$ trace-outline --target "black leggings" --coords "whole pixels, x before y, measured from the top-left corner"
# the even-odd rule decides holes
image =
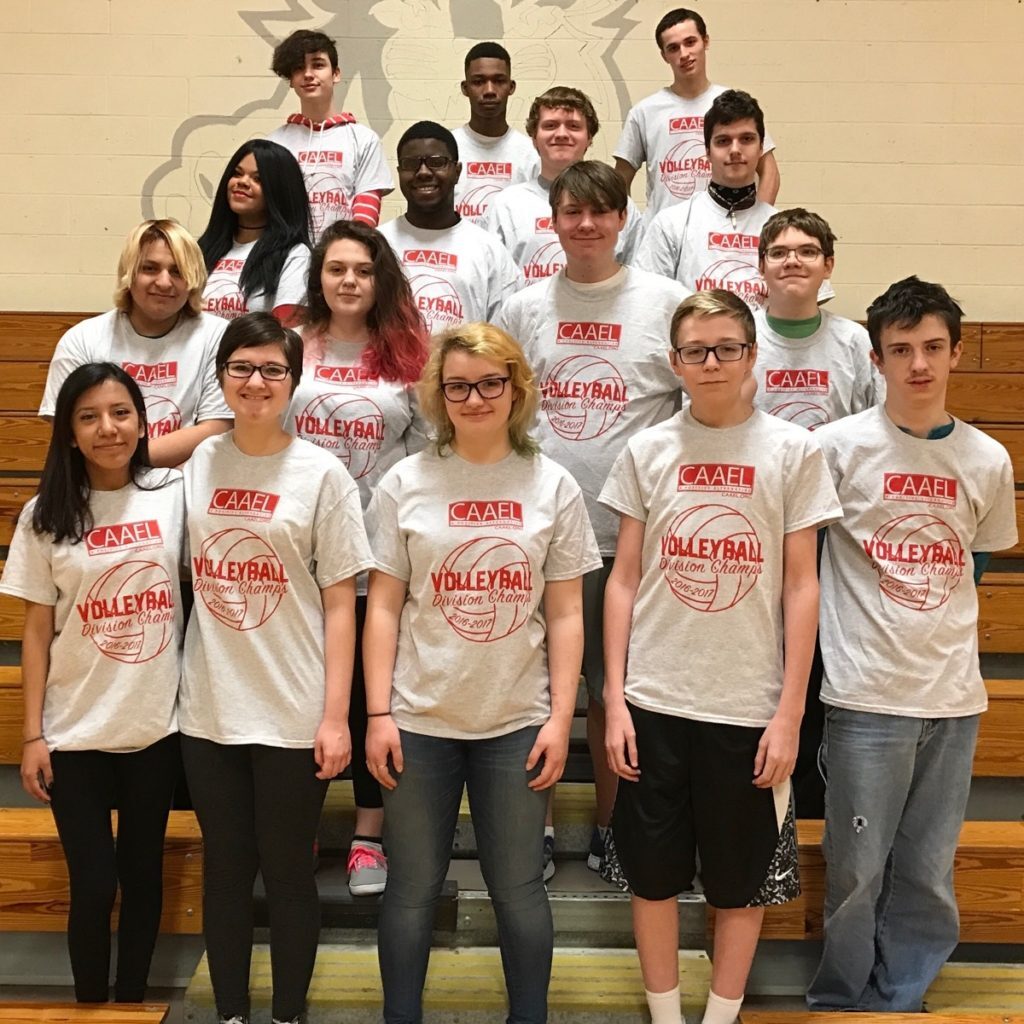
[[[352,747],[351,774],[353,785],[355,807],[370,809],[381,809],[383,804],[380,785],[372,775],[366,765],[365,746],[368,718],[362,659],[362,637],[366,614],[367,596],[358,596],[356,600],[356,640],[349,715],[349,724]]]
[[[107,1002],[110,965],[110,918],[119,885],[121,890],[115,996],[118,1002],[142,1002],[162,910],[162,867],[165,830],[180,759],[178,734],[174,734],[140,751],[122,754],[99,751],[52,751],[51,760],[53,775],[51,806],[67,863],[70,882],[70,904],[67,934],[76,998],[80,1002]],[[116,843],[112,833],[110,811],[118,810]]]
[[[313,845],[328,782],[317,779],[312,749],[289,749],[258,745],[227,745],[183,735],[182,748],[188,782],[204,842],[204,930],[210,972],[219,1016],[249,1016],[249,977],[254,928],[253,887],[257,871],[262,871],[269,913],[273,992],[272,1015],[276,1020],[290,1020],[302,1013],[316,958],[320,924],[320,908],[314,872]]]

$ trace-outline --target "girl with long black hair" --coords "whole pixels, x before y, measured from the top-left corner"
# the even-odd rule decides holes
[[[58,393],[53,418],[53,433],[38,492],[22,512],[0,585],[0,591],[25,600],[22,664],[24,703],[22,783],[29,795],[51,806],[71,876],[67,935],[77,1000],[102,1003],[108,999],[111,912],[117,890],[121,893],[115,999],[120,1002],[142,1002],[161,914],[163,840],[179,763],[176,702],[180,677],[182,622],[179,582],[184,520],[183,482],[179,471],[149,469],[144,397],[134,379],[114,363],[88,363],[70,372]],[[116,844],[111,829],[110,810],[118,810]]]
[[[257,138],[244,143],[229,160],[214,195],[209,224],[199,239],[209,277],[203,295],[204,310],[230,320],[249,312],[266,310],[288,325],[298,320],[304,299],[310,247],[310,219],[308,199],[302,173],[294,156],[280,144]]]

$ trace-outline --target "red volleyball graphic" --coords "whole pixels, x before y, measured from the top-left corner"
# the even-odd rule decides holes
[[[661,168],[661,180],[670,194],[679,199],[687,199],[696,191],[703,190],[710,179],[711,168],[702,137],[687,138],[676,144],[659,164]]]
[[[105,656],[124,663],[137,664],[153,660],[168,646],[174,630],[174,609],[173,592],[168,572],[160,565],[151,561],[134,560],[114,565],[95,581],[87,596],[84,611],[87,632],[95,645]]]
[[[195,581],[195,588],[212,615],[224,625],[239,631],[254,629],[264,624],[276,610],[287,590],[287,580],[283,565],[271,546],[259,536],[246,528],[231,527],[212,535],[203,543],[200,553],[200,562],[208,573]]]
[[[358,479],[371,471],[376,463],[384,438],[384,416],[378,405],[367,397],[346,392],[327,392],[312,399],[295,421],[298,435],[336,454],[354,479]]]
[[[560,242],[556,240],[550,240],[537,247],[523,267],[525,278],[530,281],[543,279],[558,274],[565,264],[565,254]]]
[[[879,585],[886,597],[905,607],[920,611],[934,610],[946,603],[962,578],[964,566],[963,547],[955,531],[941,519],[930,513],[912,513],[893,519],[875,533],[870,544],[872,563],[879,575]]]
[[[449,279],[430,273],[419,273],[409,278],[409,282],[415,301],[430,331],[443,330],[451,326],[456,326],[464,321],[463,309],[461,297],[453,284]]]
[[[169,398],[159,395],[146,394],[144,399],[146,411],[148,438],[161,437],[178,430],[182,427],[182,417],[178,405]]]
[[[208,279],[203,292],[203,309],[207,312],[225,319],[234,319],[248,312],[246,302],[238,283],[240,270],[219,269],[216,265]],[[230,263],[234,264],[240,261],[231,260]]]
[[[771,409],[770,414],[784,420],[803,427],[809,431],[813,431],[829,422],[830,418],[824,407],[813,402],[801,400],[783,403]]]
[[[612,362],[595,355],[580,353],[565,358],[552,368],[542,386],[542,406],[552,428],[558,435],[570,440],[581,441],[591,440],[607,432],[619,418],[627,404],[626,384]]]
[[[696,283],[698,291],[720,289],[735,293],[754,309],[764,306],[767,300],[767,287],[756,265],[736,257],[725,257],[708,266]]]
[[[493,182],[485,182],[463,191],[457,202],[457,210],[460,215],[472,219],[481,218],[486,211],[492,198],[502,190],[502,186]]]
[[[706,504],[687,509],[675,518],[662,539],[662,567],[666,581],[676,598],[697,611],[718,612],[732,608],[747,595],[757,582],[762,564],[760,542],[750,521],[735,509],[719,504]]]
[[[319,236],[324,227],[337,220],[346,220],[350,218],[348,197],[340,187],[337,176],[332,173],[315,169],[307,169],[304,174],[308,194],[310,198],[310,212],[315,236]]]
[[[528,558],[520,546],[510,539],[492,536],[473,539],[454,549],[445,559],[439,571],[432,575],[435,589],[435,603],[439,605],[446,621],[459,636],[474,642],[491,642],[502,639],[519,629],[528,619],[532,608],[532,575]]]

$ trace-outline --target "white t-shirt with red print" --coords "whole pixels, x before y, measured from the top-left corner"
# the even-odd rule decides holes
[[[545,722],[551,713],[543,600],[545,583],[574,579],[602,565],[579,488],[568,472],[543,456],[525,457],[513,453],[494,465],[471,464],[453,453],[441,456],[431,447],[396,464],[379,483],[366,516],[378,570],[408,583],[408,595],[401,614],[391,705],[392,716],[401,729],[420,734],[462,739],[484,739]]]
[[[891,420],[881,405],[816,431],[845,511],[843,520],[829,527],[821,568],[821,611],[820,638],[825,670],[820,699],[827,704],[860,711],[927,718],[966,716],[984,711],[988,700],[979,667],[977,628],[978,600],[973,578],[973,551],[998,551],[1012,546],[1017,540],[1012,466],[1006,449],[994,439],[957,419],[949,436],[926,440],[904,433]]]
[[[305,305],[310,251],[305,245],[295,245],[285,259],[275,292],[271,294],[259,291],[246,298],[240,287],[240,277],[245,264],[257,242],[235,244],[227,254],[217,261],[209,276],[203,292],[203,308],[205,312],[227,320],[234,319],[251,312],[271,312],[279,306],[300,306]]]
[[[769,204],[757,200],[752,207],[731,214],[713,200],[705,190],[689,200],[660,212],[648,225],[636,255],[635,266],[678,280],[693,291],[720,289],[738,294],[753,311],[766,307],[767,287],[758,267],[759,233],[767,221],[777,210]],[[836,294],[827,279],[819,290],[818,302],[825,302]]]
[[[501,240],[524,275],[527,284],[552,276],[565,266],[565,256],[552,222],[549,192],[550,183],[537,177],[530,181],[510,187],[494,198],[489,207],[482,226]],[[627,221],[619,237],[615,253],[617,261],[624,264],[631,263],[641,236],[643,217],[630,198],[627,208]]]
[[[630,109],[614,151],[614,156],[625,160],[638,170],[643,163],[647,165],[646,186],[648,221],[658,212],[691,198],[694,194],[707,188],[711,172],[704,139],[704,116],[716,98],[726,91],[726,87],[712,84],[700,95],[691,99],[682,98],[666,87],[640,101]],[[775,143],[766,132],[763,144],[763,153],[774,151]]]
[[[138,384],[145,400],[149,438],[160,437],[210,419],[232,419],[232,414],[226,405],[216,376],[215,355],[226,324],[219,318],[203,313],[196,317],[182,315],[172,330],[157,339],[136,333],[127,314],[112,310],[76,324],[61,337],[50,364],[39,415],[53,417],[60,389],[69,374],[81,365],[92,362],[112,362],[122,367]]]
[[[230,432],[203,441],[185,466],[185,491],[188,514],[188,563],[196,602],[187,629],[179,713],[180,729],[184,734],[225,744],[253,743],[286,748],[311,748],[325,708],[324,619],[321,590],[373,566],[363,526],[358,487],[335,456],[299,438],[274,455],[259,457],[242,454]]]
[[[704,721],[751,727],[765,727],[776,712],[783,684],[783,547],[786,534],[835,521],[842,513],[821,450],[809,432],[757,410],[741,425],[717,429],[703,426],[685,409],[671,419],[632,437],[614,465],[599,499],[610,508],[645,523],[641,578],[634,606],[628,651],[625,690],[628,701],[646,710]]]
[[[357,122],[349,115],[339,115],[318,126],[300,114],[296,114],[284,125],[276,129],[268,136],[269,140],[284,146],[296,157],[304,176],[309,200],[314,242],[318,240],[326,228],[337,220],[351,220],[353,201],[356,195],[370,191],[390,192],[395,185],[384,155],[381,140],[373,130]]]
[[[507,251],[497,238],[465,219],[446,229],[425,229],[414,226],[402,215],[379,228],[402,265],[418,308],[430,332],[435,333],[466,322],[492,320],[501,303],[520,286],[521,275]]]
[[[452,130],[457,143],[462,170],[455,192],[456,210],[463,218],[481,226],[490,202],[504,190],[513,185],[530,180],[539,173],[540,164],[539,157],[530,138],[521,132],[510,128],[500,137],[483,136],[473,130],[467,124]]]
[[[633,268],[623,267],[611,278],[595,285],[571,282],[563,272],[517,293],[502,309],[497,322],[519,341],[535,373],[542,396],[537,435],[546,454],[571,472],[582,488],[602,554],[609,557],[615,553],[618,519],[596,501],[611,465],[627,440],[639,430],[669,418],[680,405],[680,384],[669,363],[669,331],[672,314],[688,293],[680,284]]]
[[[184,531],[184,500],[181,474],[175,470],[150,470],[136,483],[113,491],[92,491],[89,501],[93,524],[80,543],[54,542],[51,534],[37,534],[30,523],[37,498],[30,499],[21,514],[0,584],[0,592],[54,609],[54,637],[51,644],[43,708],[43,729],[48,749],[126,751],[145,748],[177,730],[176,702],[181,672],[182,617],[179,578]]]
[[[821,310],[821,324],[814,333],[805,338],[796,339],[782,336],[771,328],[764,311],[755,312],[758,350],[753,371],[758,387],[753,403],[766,412],[812,430],[868,408],[885,399],[885,383],[871,361],[871,344],[866,330],[854,321]]]

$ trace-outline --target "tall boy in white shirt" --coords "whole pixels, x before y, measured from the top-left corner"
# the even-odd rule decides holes
[[[992,438],[947,413],[945,405],[949,375],[959,362],[962,309],[941,286],[910,277],[893,285],[867,308],[873,360],[887,382],[885,403],[816,431],[844,507],[844,518],[829,527],[822,565],[821,645],[825,668],[821,697],[827,706],[822,756],[827,775],[824,852],[827,861],[823,955],[807,996],[812,1009],[918,1013],[925,993],[958,941],[959,923],[953,884],[954,858],[968,798],[979,718],[988,701],[979,666],[977,634],[978,602],[973,579],[981,554],[1009,547],[1016,542],[1013,472],[1007,451]]]
[[[725,87],[712,84],[708,78],[706,63],[710,40],[704,19],[694,10],[679,7],[667,13],[656,26],[655,38],[662,60],[672,68],[673,83],[638,102],[629,112],[615,150],[615,167],[629,188],[641,164],[647,164],[647,222],[657,213],[681,202],[707,187],[710,169],[703,147],[704,115]],[[779,190],[780,176],[774,153],[774,142],[766,135],[762,153],[757,161],[758,195],[765,203],[774,204]]]
[[[530,139],[521,132],[510,127],[507,120],[508,101],[517,88],[512,75],[511,56],[499,43],[486,41],[475,44],[466,54],[461,92],[469,101],[470,115],[468,123],[453,130],[458,146],[463,169],[455,191],[456,209],[464,219],[481,225],[492,199],[510,186],[531,180],[538,171],[538,159]]]
[[[300,164],[308,190],[315,241],[330,224],[338,220],[358,220],[372,227],[378,224],[382,198],[393,191],[393,181],[385,160],[380,139],[372,129],[358,123],[351,113],[333,111],[334,88],[341,78],[336,43],[323,33],[304,29],[294,32],[274,49],[272,71],[290,83],[300,102],[300,112],[289,117],[286,124],[272,132],[269,138],[290,150]]]
[[[811,433],[752,408],[744,385],[757,357],[753,317],[737,295],[714,290],[690,296],[671,320],[671,365],[690,397],[690,404],[671,419],[633,435],[608,476],[600,501],[621,515],[616,556],[604,599],[606,745],[609,762],[621,779],[613,819],[614,846],[631,890],[636,943],[653,1024],[681,1024],[678,978],[678,894],[691,886],[699,853],[707,902],[717,909],[712,978],[703,1024],[733,1024],[740,1009],[766,906],[790,901],[800,892],[789,780],[795,761],[818,612],[816,529],[842,514],[820,450]]]

